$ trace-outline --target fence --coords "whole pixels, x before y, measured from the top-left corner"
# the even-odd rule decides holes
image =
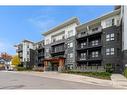
[[[69,70],[77,71],[82,72],[105,72],[106,71],[104,67],[105,66],[77,66],[77,67],[70,69],[66,69]]]

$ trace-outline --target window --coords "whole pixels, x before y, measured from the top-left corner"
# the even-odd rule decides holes
[[[82,53],[81,52],[80,57],[81,55],[80,60],[86,60],[86,53]]]
[[[46,48],[46,52],[49,52],[49,48]]]
[[[111,48],[111,55],[114,55],[114,48]]]
[[[106,37],[106,41],[113,41],[114,39],[114,33],[110,34],[107,34]]]
[[[70,46],[71,47],[73,47],[73,43],[71,41]]]
[[[106,20],[105,24],[106,22],[106,27],[109,27],[114,25],[114,19],[115,18],[111,19]]]
[[[81,48],[85,48],[83,47],[86,46],[86,42],[82,42],[84,43],[81,43]]]
[[[110,55],[110,49],[106,49],[106,55]]]
[[[73,30],[69,30],[71,31],[68,31],[68,38],[72,36],[73,36]]]
[[[28,59],[27,57],[27,61],[30,61],[29,57]]]
[[[71,42],[72,43],[68,43],[68,48],[73,47],[73,43]]]
[[[110,40],[114,40],[114,33],[112,33],[111,36]]]
[[[69,53],[68,56],[68,58],[73,58],[73,53]]]
[[[29,45],[27,45],[27,48],[29,48]]]
[[[107,49],[106,50],[106,55],[114,55],[114,50],[115,52],[114,48],[109,48]]]
[[[27,51],[27,55],[29,55],[29,51]]]
[[[92,51],[92,57],[98,57],[99,56],[99,52],[98,51],[94,51],[93,53]]]
[[[93,27],[92,32],[98,31],[98,27],[94,28]]]
[[[96,40],[92,41],[92,46],[98,45],[99,41],[100,40]]]
[[[56,42],[56,40],[57,39],[53,38],[52,42]]]
[[[47,39],[46,42],[46,44],[49,44],[49,39]]]
[[[81,34],[81,35],[85,35],[86,33],[86,31],[82,31]]]

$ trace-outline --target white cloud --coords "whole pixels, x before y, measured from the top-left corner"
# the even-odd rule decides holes
[[[49,17],[41,16],[40,16],[37,18],[29,19],[29,20],[31,23],[42,31],[46,31],[50,28],[54,26],[56,24],[56,20],[54,18],[50,18],[49,20]]]
[[[56,25],[58,20],[54,17],[53,18],[52,13],[55,13],[56,11],[57,10],[53,7],[44,7],[43,9],[39,10],[41,14],[40,14],[37,16],[29,18],[28,21],[33,24],[33,25],[41,30],[41,32],[44,32],[48,30],[54,26]]]
[[[14,53],[15,53],[15,48],[14,50],[13,43],[12,45],[9,41],[5,40],[0,40],[0,54],[2,52],[6,52],[11,54]]]

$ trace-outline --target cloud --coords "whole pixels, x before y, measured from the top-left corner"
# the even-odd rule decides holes
[[[6,52],[10,54],[14,54],[15,52],[15,48],[14,50],[13,43],[12,45],[9,41],[5,40],[0,40],[0,54],[2,52]]]
[[[39,16],[36,18],[29,19],[29,20],[34,26],[38,28],[42,31],[46,31],[50,28],[54,26],[56,24],[56,20],[54,18],[50,18],[47,16],[48,17],[44,16]]]
[[[54,18],[56,17],[52,15],[57,12],[55,7],[42,7],[44,8],[39,10],[40,12],[38,13],[42,13],[34,17],[28,18],[28,22],[29,22],[40,30],[42,31],[40,32],[44,32],[48,30],[57,24],[58,20],[59,19]]]

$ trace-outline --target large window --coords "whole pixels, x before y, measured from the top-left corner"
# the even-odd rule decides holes
[[[86,46],[86,42],[82,42],[81,44],[81,48],[84,48]]]
[[[73,46],[73,42],[69,43],[68,44],[68,48],[74,47]]]
[[[49,44],[49,39],[46,39],[46,44]]]
[[[93,51],[92,54],[93,59],[94,57],[98,57],[99,56],[99,52],[97,51]]]
[[[81,55],[80,60],[86,60],[86,53],[82,53],[81,52],[80,57]]]
[[[106,27],[109,27],[114,25],[114,18],[106,20],[106,21],[105,24],[106,22]]]
[[[69,30],[71,31],[68,31],[68,38],[73,36],[73,30]]]
[[[69,53],[68,56],[68,58],[73,58],[73,53]]]
[[[114,33],[110,33],[112,34],[107,34],[106,37],[106,41],[113,41],[114,39]]]
[[[92,46],[98,45],[99,44],[99,40],[96,40],[92,41]]]
[[[107,48],[106,51],[106,55],[114,55],[114,48]]]

